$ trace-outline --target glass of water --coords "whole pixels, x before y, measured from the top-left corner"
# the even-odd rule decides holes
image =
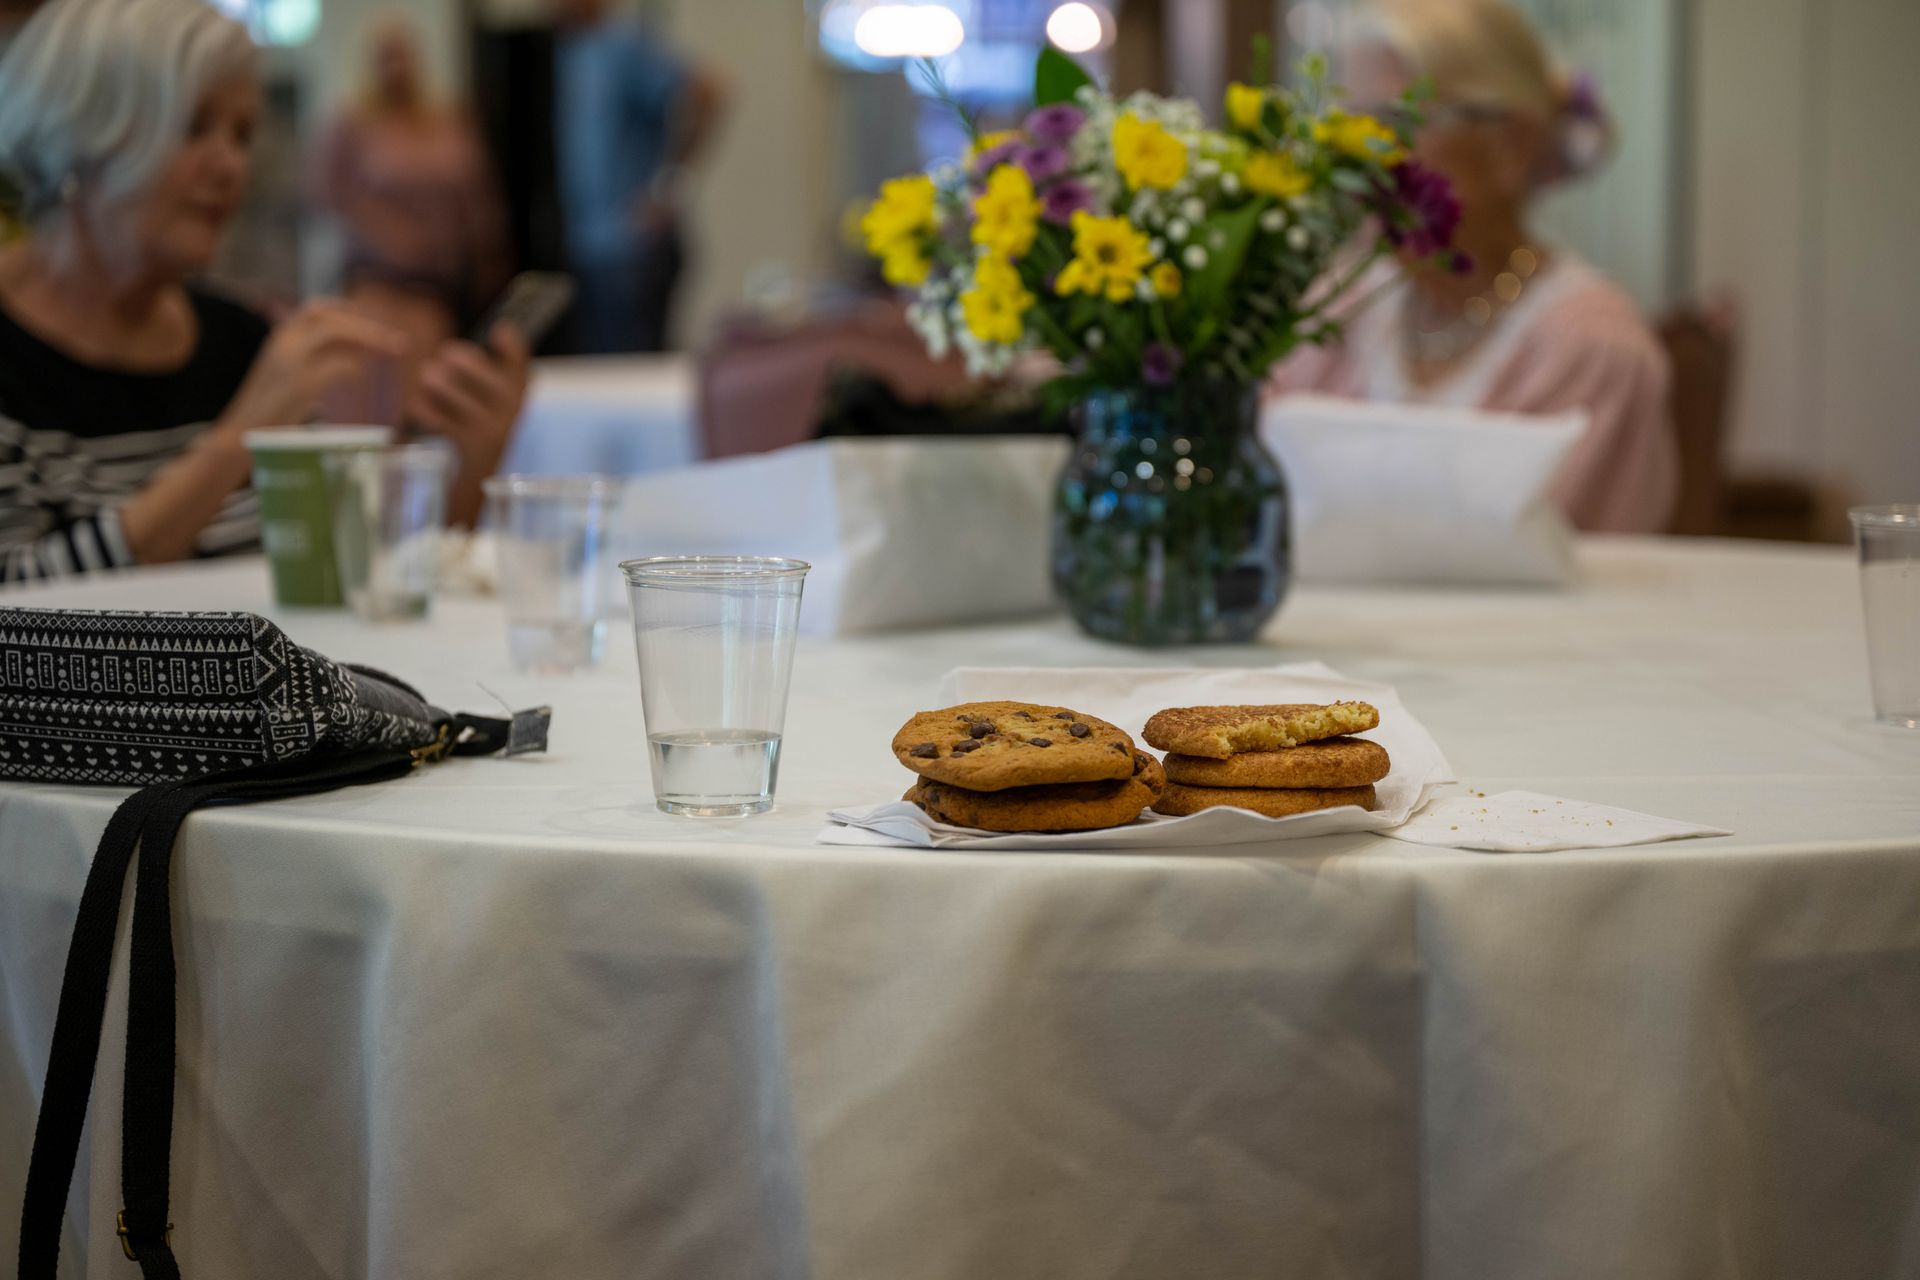
[[[652,778],[657,806],[670,813],[697,816],[736,816],[763,812],[771,807],[776,783],[804,578],[811,566],[796,560],[753,557],[699,556],[650,558],[623,562],[636,640]]]
[[[424,618],[427,614],[437,579],[441,532],[445,522],[448,488],[454,469],[454,454],[445,444],[430,442],[382,450],[342,451],[324,458],[332,504],[332,531],[336,564],[343,597],[359,616],[375,621]]]
[[[562,675],[596,665],[603,653],[608,606],[619,597],[612,545],[618,534],[623,485],[616,477],[507,475],[487,479],[488,521],[495,548],[497,593],[507,616],[509,657],[519,670]]]
[[[1850,513],[1858,545],[1870,672],[1876,715],[1882,723],[1920,730],[1920,504],[1854,508]]]

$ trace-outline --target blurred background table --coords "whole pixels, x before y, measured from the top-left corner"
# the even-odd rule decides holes
[[[696,373],[692,358],[680,355],[563,357],[540,360],[536,365],[526,408],[500,470],[504,473],[636,475],[690,465],[700,457],[697,423]]]
[[[630,642],[615,635],[604,671],[572,682],[513,675],[490,603],[443,599],[431,625],[369,629],[333,612],[275,614],[300,642],[403,674],[448,706],[554,704],[551,756],[449,763],[395,784],[194,817],[176,858],[181,1060],[173,1177],[179,1253],[189,1276],[872,1278],[895,1280],[1322,1277],[1885,1277],[1912,1273],[1920,1245],[1920,738],[1870,724],[1854,567],[1839,551],[1589,539],[1579,588],[1566,592],[1298,591],[1265,647],[1141,654],[1082,639],[1064,619],[801,644],[777,810],[762,819],[699,823],[652,809]],[[1329,837],[1232,857],[927,853],[814,846],[828,808],[898,795],[905,779],[885,744],[954,664],[1262,664],[1311,658],[1397,686],[1474,789],[1529,788],[1728,827],[1726,839],[1527,857],[1436,851],[1369,835]],[[0,1204],[17,1204],[74,905],[115,792],[0,786]],[[122,969],[68,1238],[73,1275],[115,1276]],[[51,607],[265,608],[265,568],[242,561],[156,571],[12,597]]]

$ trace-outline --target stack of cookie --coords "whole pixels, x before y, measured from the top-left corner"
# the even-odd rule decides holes
[[[1221,805],[1278,817],[1350,805],[1372,810],[1377,803],[1373,784],[1388,776],[1389,754],[1376,742],[1344,735],[1370,730],[1380,723],[1376,708],[1360,701],[1326,705],[1303,704],[1172,708],[1153,715],[1143,730],[1148,743],[1169,753],[1163,762],[1168,783],[1151,807],[1162,815],[1183,816]]]
[[[995,832],[1048,832],[1100,830],[1133,822],[1161,793],[1166,780],[1157,761],[1136,749],[1129,735],[1108,722],[1061,707],[1013,702],[978,702],[917,714],[902,727],[891,745],[897,759],[921,778],[903,797],[940,822]]]

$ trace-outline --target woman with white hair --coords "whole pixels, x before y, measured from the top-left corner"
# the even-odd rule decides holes
[[[1449,181],[1460,218],[1453,242],[1469,259],[1463,271],[1378,269],[1377,289],[1356,288],[1342,344],[1302,351],[1280,367],[1270,389],[1316,391],[1370,400],[1423,403],[1537,414],[1583,409],[1590,424],[1556,481],[1555,498],[1577,526],[1590,530],[1649,532],[1665,529],[1678,486],[1678,454],[1669,419],[1667,356],[1626,294],[1568,249],[1544,242],[1529,226],[1529,207],[1541,189],[1589,169],[1606,151],[1607,129],[1589,90],[1558,75],[1528,20],[1502,0],[1373,0],[1360,9],[1356,37],[1346,43],[1340,77],[1360,111],[1388,113],[1406,89],[1423,78],[1432,88],[1414,158]]]
[[[332,386],[366,376],[369,361],[398,359],[404,336],[333,302],[311,303],[274,328],[252,311],[190,284],[211,260],[247,186],[250,137],[261,106],[257,56],[246,30],[201,0],[50,0],[23,25],[0,58],[0,170],[21,194],[27,236],[0,253],[0,582],[248,550],[258,542],[244,434],[253,428],[307,422]],[[520,336],[504,328],[489,336],[490,352],[465,343],[445,343],[429,360],[410,395],[408,421],[452,440],[462,460],[451,509],[464,520],[478,513],[480,482],[498,463],[525,392],[528,353]]]

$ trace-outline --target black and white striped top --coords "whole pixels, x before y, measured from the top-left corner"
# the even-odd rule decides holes
[[[133,561],[121,532],[117,510],[221,414],[238,390],[269,332],[265,318],[235,302],[197,291],[191,295],[200,326],[195,353],[181,366],[164,372],[135,372],[84,364],[31,333],[0,309],[0,582],[15,582],[124,567]],[[257,547],[259,528],[253,493],[244,488],[233,495],[195,544],[199,555],[227,554]]]

